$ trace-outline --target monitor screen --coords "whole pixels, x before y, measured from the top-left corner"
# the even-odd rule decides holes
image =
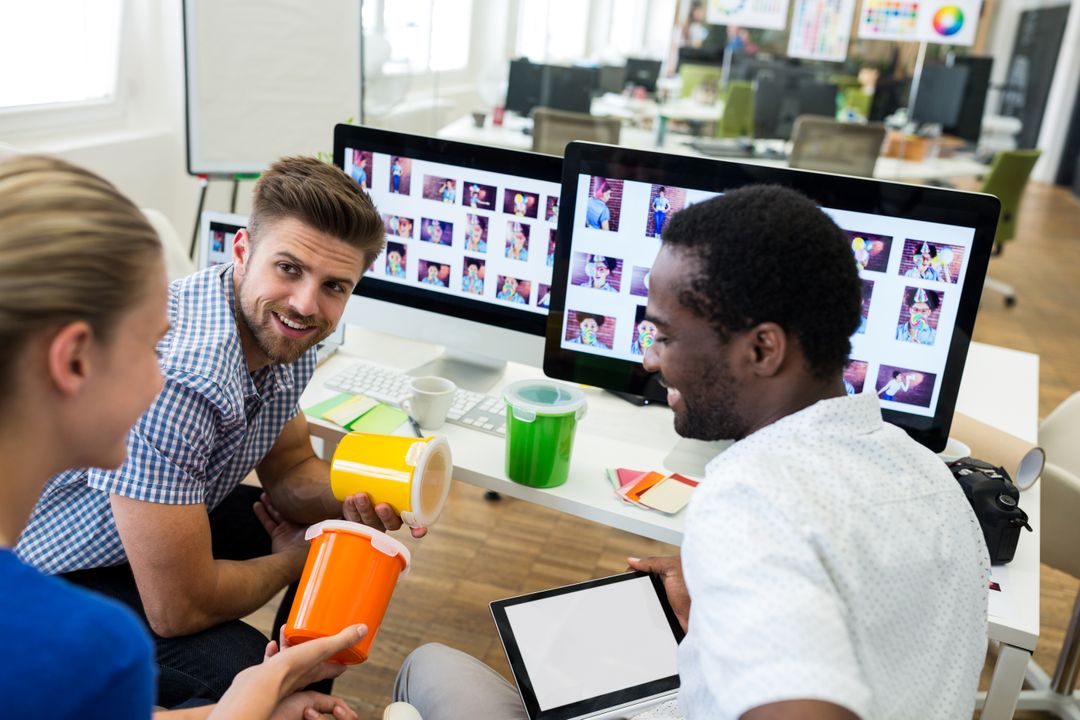
[[[661,69],[661,61],[637,58],[628,58],[626,62],[626,80],[634,85],[644,88],[646,92],[655,92],[657,80]]]
[[[737,187],[760,182],[787,185],[811,197],[848,235],[863,283],[862,320],[851,340],[852,352],[844,378],[850,392],[879,392],[884,416],[936,450],[944,448],[992,244],[1000,204],[990,196],[811,172],[681,157],[582,143],[571,143],[565,157],[558,251],[545,357],[545,372],[555,377],[649,397],[656,380],[640,366],[648,340],[640,336],[648,296],[650,267],[659,249],[663,224],[682,209]],[[913,307],[922,320],[912,321]]]
[[[945,126],[944,131],[948,134],[957,136],[976,144],[980,139],[983,118],[993,65],[993,57],[951,55],[949,64],[968,68],[968,75],[960,108],[955,123]]]
[[[200,216],[199,229],[199,254],[198,269],[204,269],[213,265],[231,262],[233,242],[238,231],[247,226],[247,216],[236,214],[211,211],[203,211]]]
[[[387,244],[354,292],[359,295],[453,317],[542,336],[550,290],[560,192],[560,159],[532,153],[492,148],[340,124],[335,128],[334,161],[366,189],[384,220]]]
[[[506,103],[506,110],[526,116],[535,106],[542,103],[544,65],[534,64],[524,57],[510,61]]]
[[[959,117],[961,106],[964,98],[969,69],[963,65],[952,66],[928,64],[923,67],[919,78],[912,115],[913,120],[920,123],[931,123],[949,126],[955,125]]]
[[[567,66],[548,65],[544,67],[543,91],[538,105],[571,112],[589,113],[593,96],[599,87],[600,79],[599,69],[595,67]]]

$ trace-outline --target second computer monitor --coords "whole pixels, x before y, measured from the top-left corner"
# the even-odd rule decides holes
[[[951,67],[944,65],[925,65],[918,79],[918,83],[912,115],[912,120],[919,123],[939,124],[946,126],[954,126],[958,119],[965,92],[968,75],[968,67],[961,65]]]
[[[540,365],[542,358],[543,336],[550,290],[559,200],[561,162],[559,158],[340,124],[335,128],[334,161],[367,191],[385,223],[386,247],[370,266],[354,292],[362,302],[350,302],[345,319],[377,330],[442,345],[455,352]]]
[[[655,92],[657,80],[661,69],[661,62],[656,60],[637,58],[628,58],[626,62],[626,82],[642,88],[647,92]]]

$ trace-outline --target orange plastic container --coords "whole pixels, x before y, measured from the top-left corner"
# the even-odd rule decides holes
[[[361,524],[343,520],[329,520],[311,526],[305,535],[311,546],[284,632],[287,642],[291,645],[335,634],[351,624],[365,623],[369,631],[358,643],[334,656],[331,660],[348,665],[364,662],[386,611],[399,577],[407,573],[411,562],[409,550],[400,542],[379,531]]]

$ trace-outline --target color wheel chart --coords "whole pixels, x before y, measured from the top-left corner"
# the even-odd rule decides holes
[[[827,61],[842,61],[846,58],[852,23],[855,12],[855,0],[796,0],[793,13],[788,49],[788,56]]]
[[[921,42],[969,46],[974,43],[983,0],[865,0],[860,18],[858,34],[860,38]]]

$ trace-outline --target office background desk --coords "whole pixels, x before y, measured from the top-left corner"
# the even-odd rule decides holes
[[[577,429],[569,481],[561,487],[541,491],[511,482],[504,474],[504,439],[449,423],[437,432],[448,437],[454,456],[454,479],[674,545],[680,545],[685,512],[670,517],[625,504],[615,497],[602,471],[613,466],[679,471],[700,478],[705,465],[724,445],[680,439],[674,432],[670,409],[654,406],[638,408],[596,388],[587,388],[588,412]],[[999,652],[982,717],[991,720],[1012,718],[1027,665],[1039,636],[1039,573],[1040,489],[1038,484],[1023,494],[1021,501],[1035,532],[1023,534],[1013,563],[993,569],[993,577],[1003,590],[990,593],[988,638],[999,643]],[[1038,356],[974,342],[970,350],[956,410],[1032,442],[1036,442],[1038,415]],[[415,367],[432,359],[440,351],[432,345],[349,328],[345,348],[319,367],[300,404],[307,408],[335,393],[322,384],[357,359],[399,367]],[[339,426],[309,416],[312,435],[325,441],[327,454],[344,432]],[[510,363],[501,384],[542,375],[539,369]]]
[[[940,181],[950,178],[983,176],[989,172],[989,167],[964,154],[958,154],[951,157],[915,161],[884,157],[879,157],[875,167],[874,177],[878,179],[911,182],[926,180]],[[529,151],[532,147],[532,137],[524,132],[530,121],[516,116],[507,116],[503,126],[492,126],[490,117],[486,118],[484,127],[476,127],[471,116],[464,116],[439,129],[437,137],[487,146]],[[620,145],[630,148],[696,156],[703,156],[687,144],[695,138],[667,133],[662,144],[657,147],[657,132],[632,126],[623,126],[620,136]],[[787,159],[745,157],[747,158],[722,158],[731,161],[777,167],[787,167]]]

